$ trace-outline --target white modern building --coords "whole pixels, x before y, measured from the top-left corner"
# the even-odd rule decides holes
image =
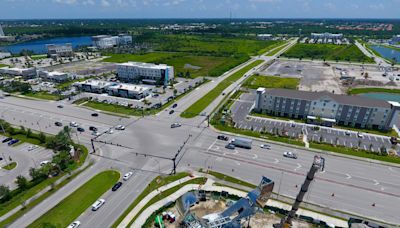
[[[127,45],[132,43],[132,36],[123,34],[121,34],[117,36],[103,35],[93,36],[92,38],[93,46],[98,47],[96,48],[104,49],[122,45]]]
[[[73,48],[71,43],[68,43],[64,44],[48,44],[46,45],[47,49],[48,56],[51,57],[70,57],[74,55]]]
[[[99,80],[94,80],[90,79],[83,82],[79,82],[74,84],[76,86],[81,90],[85,92],[96,93],[108,93],[108,87],[115,85],[119,84],[118,83]]]
[[[11,57],[11,53],[7,52],[0,52],[0,59],[2,59],[6,58]]]
[[[343,34],[339,33],[341,34],[328,33],[327,32],[323,33],[311,33],[311,38],[314,39],[341,39],[343,38]]]
[[[273,35],[271,34],[257,34],[257,38],[260,40],[272,40],[273,39]]]
[[[4,68],[0,68],[0,74],[2,74],[10,76],[21,76],[25,78],[33,78],[37,77],[37,73],[36,68],[32,67],[33,68],[16,68],[2,67]]]
[[[125,63],[119,64],[117,66],[118,79],[124,82],[135,83],[140,83],[158,85],[162,85],[167,86],[174,78],[174,70],[173,66],[169,66],[165,64],[158,64],[135,62],[129,62]]]
[[[62,72],[53,71],[53,72],[39,70],[38,72],[38,76],[43,79],[49,81],[56,82],[61,83],[59,82],[64,82],[69,80],[72,78],[70,74]]]
[[[120,84],[109,86],[107,89],[109,95],[114,96],[135,99],[142,99],[150,95],[152,88],[151,86],[137,85],[133,84],[119,83]]]

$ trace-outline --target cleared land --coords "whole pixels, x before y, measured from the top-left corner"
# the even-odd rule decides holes
[[[349,45],[320,44],[297,44],[292,47],[286,52],[281,55],[288,58],[307,59],[315,59],[335,61],[365,62],[373,63],[373,59],[367,57],[359,50],[357,46],[353,44]]]
[[[252,76],[247,79],[244,83],[243,86],[248,88],[251,89],[258,89],[259,87],[270,88],[278,88],[293,89],[297,89],[300,80],[297,78],[285,78],[273,76],[252,75]]]
[[[247,72],[254,67],[262,63],[264,61],[262,60],[257,60],[236,72],[219,83],[214,89],[210,91],[204,96],[193,104],[180,115],[181,117],[188,118],[192,118],[198,115],[211,103],[229,86],[233,83],[239,79]]]
[[[27,227],[43,227],[47,225],[49,226],[52,225],[58,227],[66,227],[72,222],[89,207],[93,203],[116,183],[120,177],[120,175],[118,172],[109,170],[110,171],[105,171],[98,174],[83,185],[73,193],[67,197],[58,204],[53,208]]]

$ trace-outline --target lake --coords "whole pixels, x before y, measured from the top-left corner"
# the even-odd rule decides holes
[[[361,96],[371,98],[380,99],[378,100],[393,101],[400,102],[400,94],[388,93],[383,93],[375,92],[377,93],[372,92],[372,93],[359,94],[359,96]]]
[[[34,52],[36,54],[42,54],[47,53],[46,46],[46,44],[60,44],[71,43],[74,49],[78,46],[87,46],[92,44],[91,37],[87,36],[82,36],[84,37],[65,37],[46,39],[42,40],[28,41],[30,42],[21,43],[5,46],[0,46],[0,50],[11,52],[13,54],[18,54],[23,50],[30,50]]]
[[[388,48],[384,46],[378,45],[371,45],[370,47],[377,52],[383,57],[389,60],[393,60],[391,59],[396,58],[396,62],[400,62],[400,51],[395,50]]]

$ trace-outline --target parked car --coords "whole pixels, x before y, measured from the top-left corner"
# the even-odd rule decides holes
[[[348,130],[346,130],[345,133],[346,136],[350,136],[351,134],[352,133]]]
[[[61,127],[63,124],[60,122],[55,122],[55,124],[56,126]]]
[[[173,123],[172,125],[171,123],[171,128],[174,128],[181,127],[181,124],[179,123]]]
[[[75,221],[71,223],[67,228],[78,228],[80,226],[81,222],[79,221]]]
[[[174,110],[170,110],[169,113],[169,114],[173,114],[175,111]]]
[[[265,149],[271,149],[271,146],[266,144],[262,144],[261,143],[260,148]]]
[[[358,138],[364,138],[364,135],[360,132],[358,132],[357,135]]]
[[[179,105],[175,103],[175,104],[172,105],[172,108],[175,108]]]
[[[12,139],[12,140],[8,142],[8,146],[10,146],[15,144],[19,142],[19,139]]]
[[[89,128],[90,131],[97,131],[99,129],[95,128],[97,127],[91,126]]]
[[[101,135],[100,134],[99,132],[95,131],[94,132],[93,130],[92,135],[97,136]]]
[[[127,173],[123,176],[123,180],[126,181],[133,175],[133,172],[129,172]]]
[[[217,139],[227,141],[230,139],[226,136],[224,135],[219,135],[218,134]]]
[[[233,150],[234,148],[235,150],[235,145],[234,145],[230,143],[226,145],[225,148]]]
[[[117,130],[125,130],[125,126],[121,125],[118,125],[114,128]]]
[[[100,115],[97,113],[92,113],[91,116],[94,117],[98,117]]]
[[[116,191],[122,186],[122,182],[118,182],[112,187],[112,191]]]
[[[14,138],[10,137],[8,137],[4,139],[3,138],[2,143],[5,143],[10,141]]]
[[[98,200],[93,204],[92,205],[92,211],[97,211],[103,204],[104,206],[105,201],[104,199],[100,199]]]
[[[81,127],[77,127],[77,131],[80,132],[85,132],[85,129]]]
[[[297,159],[297,155],[295,153],[291,152],[285,152],[284,151],[283,156],[288,158]]]
[[[75,122],[71,122],[70,125],[70,127],[78,127],[79,125]]]
[[[61,105],[58,105],[57,108],[63,108],[65,106]]]
[[[398,139],[397,138],[392,136],[390,139],[390,141],[393,145],[397,145],[398,141]]]
[[[41,162],[40,161],[40,166],[44,166],[51,163],[49,162],[51,161],[46,160]]]

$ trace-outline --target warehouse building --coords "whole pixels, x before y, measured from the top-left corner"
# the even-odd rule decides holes
[[[142,99],[150,95],[151,91],[152,91],[152,87],[148,86],[134,85],[135,84],[118,83],[120,84],[109,86],[107,89],[109,95],[127,98],[136,99]]]
[[[127,62],[129,63],[117,64],[117,71],[119,80],[130,83],[140,83],[156,85],[162,85],[167,86],[174,78],[174,70],[173,66],[168,66],[165,64],[158,64],[135,62]]]
[[[335,124],[360,128],[365,128],[385,130],[392,128],[399,118],[400,104],[397,102],[390,102],[358,96],[337,95],[326,92],[312,92],[284,89],[274,89],[268,90],[264,88],[258,88],[257,93],[254,111],[272,115],[307,120],[308,123],[321,124],[327,126],[331,126]]]
[[[33,68],[15,68],[4,67],[0,68],[0,74],[1,74],[9,76],[21,76],[26,79],[29,79],[37,77],[37,73],[36,68],[32,67]]]
[[[52,44],[48,44],[46,45],[47,49],[47,53],[49,57],[71,57],[74,55],[73,48],[71,43],[68,43],[60,45]]]

